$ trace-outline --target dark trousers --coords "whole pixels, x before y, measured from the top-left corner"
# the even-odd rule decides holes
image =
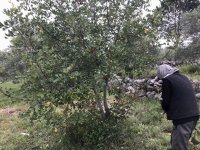
[[[197,121],[192,121],[188,122],[185,123],[181,124],[180,124],[173,126],[173,129],[171,135],[171,150],[188,150],[188,146],[189,140],[192,134],[192,132],[194,129],[197,123]]]

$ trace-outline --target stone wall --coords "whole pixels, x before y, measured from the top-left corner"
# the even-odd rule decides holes
[[[161,94],[162,80],[158,80],[158,78],[157,77],[145,79],[132,79],[127,77],[123,78],[115,74],[112,78],[109,83],[109,89],[113,89],[114,88],[120,90],[122,93],[136,95],[140,97],[146,97],[150,99],[155,99],[162,100],[161,98]],[[196,98],[200,100],[200,80],[195,80],[193,81],[191,80],[192,83],[195,91],[196,97]]]

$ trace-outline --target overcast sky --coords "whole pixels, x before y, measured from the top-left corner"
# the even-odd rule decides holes
[[[13,5],[10,3],[13,3],[17,0],[1,0],[0,5],[0,22],[4,22],[2,21],[6,20],[7,16],[3,13],[3,11],[5,8],[9,8]],[[10,41],[9,39],[5,39],[5,34],[3,30],[1,28],[0,31],[0,50],[4,50],[5,49],[10,45]]]
[[[9,8],[13,5],[11,4],[16,4],[16,0],[1,0],[0,5],[0,22],[4,22],[2,21],[6,20],[6,16],[7,15],[3,14],[3,9],[8,8]],[[9,47],[10,43],[10,40],[9,39],[5,39],[5,32],[0,29],[0,51],[3,50],[4,50]],[[159,0],[151,0],[151,3],[152,9],[159,5]]]

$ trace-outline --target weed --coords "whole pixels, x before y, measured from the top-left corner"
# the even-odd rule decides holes
[[[196,80],[194,79],[200,80],[200,66],[199,65],[185,64],[186,65],[181,65],[179,68],[179,69],[182,73],[186,75],[190,78],[194,80]]]

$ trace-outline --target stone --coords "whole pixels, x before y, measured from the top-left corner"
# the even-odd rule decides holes
[[[158,80],[158,83],[162,85],[163,81],[162,80]]]
[[[132,83],[132,79],[128,77],[125,77],[124,82],[127,83]]]
[[[151,79],[150,81],[149,79],[149,84],[152,85],[154,85],[155,81],[155,79]]]
[[[153,91],[151,92],[147,92],[146,94],[148,98],[153,99],[155,95],[155,92]]]
[[[200,99],[200,93],[198,93],[195,95],[197,99]]]
[[[159,93],[155,94],[154,98],[158,100],[162,100],[161,94],[157,94]]]
[[[153,91],[154,89],[155,88],[151,85],[147,85],[147,91]]]
[[[145,79],[133,79],[128,77],[122,78],[122,77],[115,74],[114,74],[110,81],[109,82],[109,90],[116,89],[120,89],[122,93],[126,94],[130,94],[137,95],[140,97],[144,97],[145,96],[149,98],[150,99],[155,99],[162,100],[161,96],[162,84],[162,80],[157,79],[157,75],[154,79],[153,77]],[[191,80],[191,81],[193,84],[194,89],[197,94],[196,93],[196,98],[200,100],[200,81],[198,80]]]
[[[146,92],[143,90],[139,90],[138,92],[138,96],[141,97],[142,97],[146,96]]]
[[[145,81],[145,79],[138,79],[134,81],[134,83],[139,84],[143,84]]]
[[[134,94],[136,92],[134,88],[131,86],[130,85],[127,89],[129,93]]]

